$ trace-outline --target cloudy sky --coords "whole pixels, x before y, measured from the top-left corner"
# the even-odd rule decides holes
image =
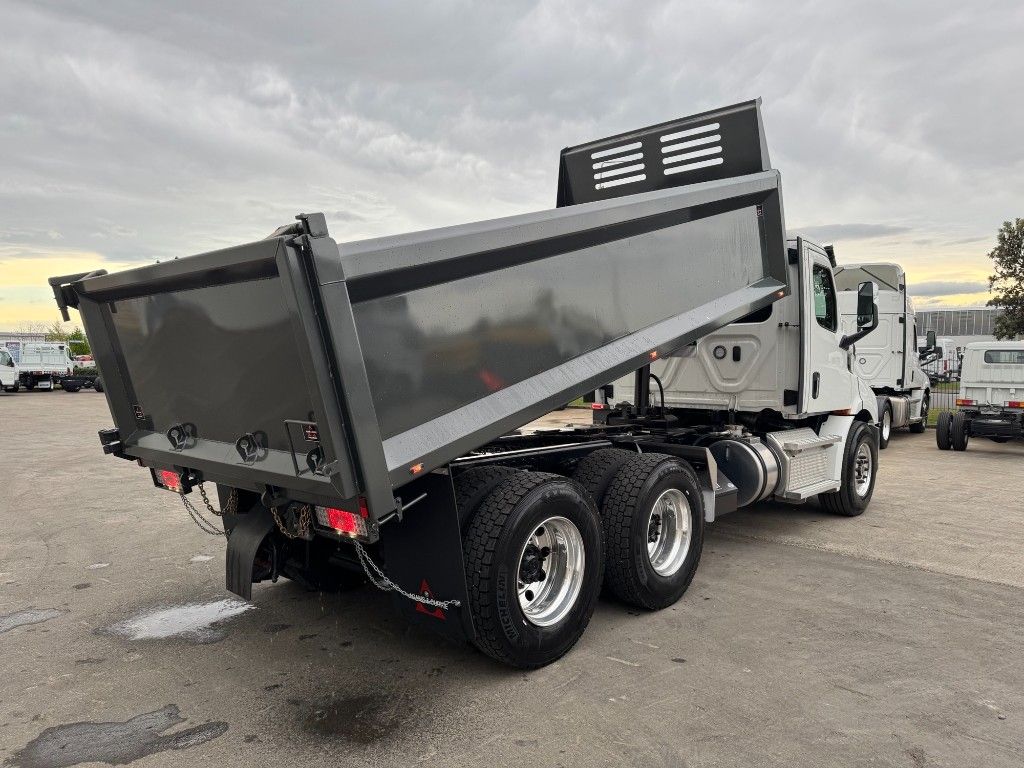
[[[112,269],[257,239],[302,211],[323,210],[335,238],[349,240],[538,210],[553,206],[558,152],[561,147],[760,95],[773,164],[782,174],[788,228],[836,245],[839,260],[895,260],[905,265],[918,303],[973,305],[987,300],[988,252],[1001,221],[1024,214],[1024,6],[1019,0],[989,3],[634,2],[296,2],[253,3],[36,0],[24,3],[0,0],[5,39],[0,48],[0,329],[57,318],[45,277],[100,267]]]

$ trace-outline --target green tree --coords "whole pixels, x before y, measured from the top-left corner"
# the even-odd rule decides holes
[[[1024,335],[1024,219],[1017,218],[1014,222],[1005,221],[997,234],[997,246],[988,254],[994,264],[994,272],[989,278],[990,290],[994,295],[988,302],[988,306],[999,307],[1002,311],[994,326],[994,333],[998,339],[1010,339]]]
[[[79,326],[74,326],[71,331],[65,330],[61,322],[55,320],[46,330],[46,341],[53,341],[64,342],[68,344],[72,356],[85,355],[91,354],[91,348],[85,334]]]

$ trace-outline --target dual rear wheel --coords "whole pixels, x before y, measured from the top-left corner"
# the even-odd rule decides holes
[[[567,652],[579,639],[592,616],[601,587],[630,604],[650,609],[663,608],[676,602],[690,584],[699,561],[703,540],[704,509],[697,476],[686,462],[664,454],[639,454],[617,449],[600,449],[581,461],[572,477],[493,466],[470,469],[456,479],[456,494],[464,530],[464,554],[476,645],[488,655],[516,667],[533,668],[549,664]]]

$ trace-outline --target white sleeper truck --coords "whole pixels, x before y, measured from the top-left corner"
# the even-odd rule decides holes
[[[859,286],[856,329],[843,330],[834,276],[835,266],[831,250],[799,237],[788,242],[789,281],[794,293],[706,336],[672,356],[652,364],[648,376],[634,386],[624,378],[596,393],[595,420],[611,424],[630,421],[638,409],[694,431],[695,444],[708,446],[720,470],[739,488],[738,507],[769,499],[800,503],[817,496],[827,510],[844,515],[859,515],[866,507],[873,492],[877,463],[876,396],[854,369],[853,345],[877,326],[878,314],[874,299],[876,288],[869,280]],[[608,411],[607,402],[619,403]]]
[[[919,350],[914,306],[908,294],[905,272],[899,265],[891,263],[865,263],[839,266],[835,272],[843,327],[849,332],[858,326],[857,289],[862,282],[869,281],[878,286],[878,327],[858,342],[853,356],[855,370],[870,386],[877,398],[879,447],[887,448],[893,428],[906,428],[915,433],[924,433],[928,419],[931,383],[923,366],[937,357],[934,333],[929,331],[924,347]]]
[[[959,394],[956,403],[958,409],[955,413],[947,411],[940,414],[936,429],[937,446],[942,450],[965,451],[971,437],[986,438],[1001,443],[1014,439],[1024,439],[1024,341],[1006,341],[1002,342],[974,342],[966,345],[962,362]]]

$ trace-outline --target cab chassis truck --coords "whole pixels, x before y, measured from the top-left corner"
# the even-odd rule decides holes
[[[635,370],[638,388],[648,386],[647,364],[790,293],[779,174],[770,166],[759,106],[753,101],[562,150],[556,210],[341,245],[330,237],[322,214],[301,215],[262,241],[112,274],[98,272],[50,278],[60,311],[77,307],[89,336],[115,426],[99,433],[104,452],[148,467],[155,485],[179,494],[190,513],[219,512],[227,535],[226,588],[249,600],[253,583],[285,576],[322,590],[340,585],[350,568],[392,593],[402,613],[508,664],[531,669],[566,654],[584,631],[603,583],[619,598],[651,610],[670,606],[684,594],[699,563],[705,522],[736,508],[738,488],[717,466],[704,430],[643,409],[629,423],[517,435],[517,428],[614,378]],[[834,493],[852,494],[856,461],[848,457]],[[800,457],[802,433],[779,449]],[[216,483],[218,510],[206,495],[203,482]]]

